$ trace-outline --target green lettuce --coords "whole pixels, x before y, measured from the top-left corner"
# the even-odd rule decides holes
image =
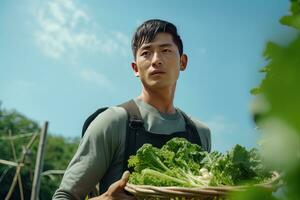
[[[128,161],[128,167],[133,169],[129,181],[129,183],[140,185],[169,186],[196,187],[202,187],[211,185],[215,186],[226,185],[239,185],[253,183],[259,183],[264,181],[272,176],[271,171],[264,166],[257,150],[258,149],[252,149],[248,152],[243,146],[237,145],[230,151],[224,154],[216,151],[210,153],[202,150],[199,145],[190,143],[190,142],[183,138],[174,138],[169,141],[160,149],[155,147],[150,144],[145,144],[137,151],[136,155],[131,156]]]

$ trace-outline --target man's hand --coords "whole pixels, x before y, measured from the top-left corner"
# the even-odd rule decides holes
[[[124,188],[126,185],[126,184],[128,181],[130,173],[127,171],[125,171],[122,176],[122,178],[111,185],[105,193],[100,196],[90,199],[91,200],[135,200],[137,199],[133,196],[130,196],[125,193]]]

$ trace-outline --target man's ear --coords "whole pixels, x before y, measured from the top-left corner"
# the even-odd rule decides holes
[[[139,72],[137,66],[135,62],[132,62],[131,65],[132,68],[136,77],[139,77]]]
[[[188,61],[188,58],[186,54],[182,54],[180,58],[180,70],[183,71],[186,69]]]

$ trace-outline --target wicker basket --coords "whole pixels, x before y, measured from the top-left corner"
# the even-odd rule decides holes
[[[225,199],[227,194],[234,191],[243,191],[251,187],[256,187],[263,188],[271,192],[275,190],[276,186],[279,181],[280,177],[278,173],[274,172],[272,178],[267,182],[250,186],[224,186],[212,187],[212,186],[197,188],[175,187],[161,187],[145,185],[135,185],[127,183],[125,189],[132,194],[139,200],[161,200],[165,199],[184,200],[200,200],[221,199]]]

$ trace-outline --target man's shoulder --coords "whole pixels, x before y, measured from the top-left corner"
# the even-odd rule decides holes
[[[210,130],[208,126],[204,123],[206,122],[201,121],[194,117],[190,116],[190,118],[193,122],[197,128],[197,129],[201,129],[209,131]]]
[[[196,127],[198,131],[199,133],[199,131],[203,133],[208,134],[210,135],[210,131],[209,127],[205,124],[206,123],[192,116],[189,116],[189,117],[192,121]]]
[[[197,129],[201,129],[210,131],[209,130],[209,129],[207,125],[205,125],[205,123],[198,119],[192,116],[191,116],[185,112],[178,108],[176,109],[179,110],[182,115],[184,114],[185,115],[189,118],[190,118],[192,122],[193,122]]]
[[[203,122],[192,116],[186,114],[191,120],[195,126],[202,142],[203,148],[208,151],[212,150],[211,149],[211,132],[208,126]]]
[[[86,137],[98,137],[109,133],[109,135],[113,135],[117,135],[113,133],[117,133],[119,129],[120,130],[126,129],[127,118],[127,114],[125,109],[121,107],[113,106],[112,106],[99,113],[88,125],[85,131],[85,132],[84,136],[89,135]]]
[[[115,122],[127,120],[127,114],[126,110],[122,107],[118,106],[112,106],[110,107],[109,107],[102,112],[97,115],[94,121],[98,121]]]
[[[207,126],[201,121],[192,117],[190,117],[194,123],[197,129],[199,135],[203,143],[203,145],[204,149],[208,151],[209,153],[211,150],[211,132],[208,126]]]

